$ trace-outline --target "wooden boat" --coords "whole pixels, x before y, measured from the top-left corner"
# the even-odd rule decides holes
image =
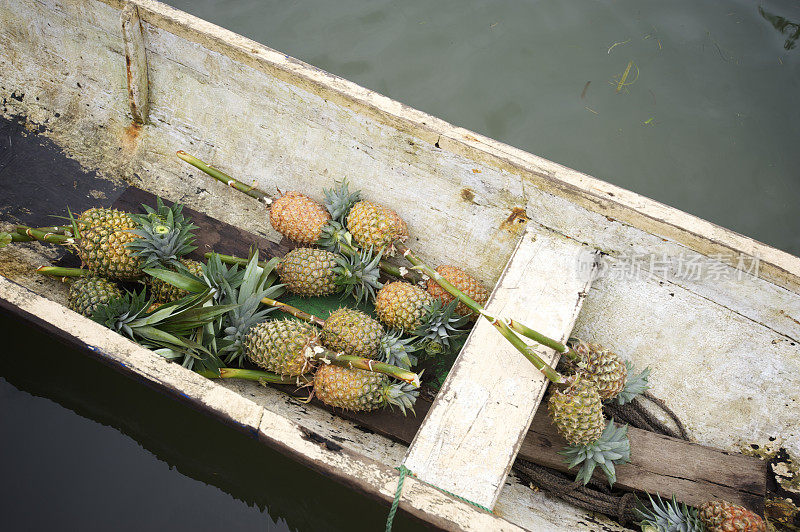
[[[542,331],[563,340],[571,333],[610,348],[639,366],[653,367],[653,389],[681,418],[697,443],[681,447],[686,453],[741,452],[800,459],[798,416],[800,401],[800,259],[746,237],[560,165],[449,124],[153,0],[11,0],[0,6],[0,93],[4,118],[14,118],[35,142],[55,146],[68,157],[55,174],[47,156],[30,162],[27,181],[5,177],[2,222],[48,225],[30,212],[111,203],[130,185],[175,201],[270,242],[279,242],[260,205],[178,161],[173,153],[184,148],[244,181],[265,189],[316,191],[345,176],[366,196],[394,207],[409,223],[415,250],[434,263],[446,260],[471,270],[495,287],[489,308],[538,326]],[[65,287],[32,274],[32,269],[61,256],[50,247],[33,244],[0,249],[0,305],[150,385],[210,413],[345,485],[386,501],[394,498],[400,463],[416,474],[406,480],[399,508],[442,529],[485,530],[622,529],[615,523],[534,491],[508,472],[518,454],[531,458],[544,450],[530,442],[547,440],[534,418],[546,385],[542,376],[514,351],[508,351],[485,320],[478,323],[424,421],[393,432],[366,418],[344,419],[325,410],[301,405],[275,390],[244,382],[212,382],[156,355],[64,308]],[[736,491],[737,476],[753,463],[733,456],[724,480],[696,484],[709,495],[723,488]],[[669,477],[664,467],[682,467],[674,456],[666,464],[637,464],[631,478]],[[798,482],[787,468],[785,486]],[[541,355],[555,361],[555,352],[542,348]]]

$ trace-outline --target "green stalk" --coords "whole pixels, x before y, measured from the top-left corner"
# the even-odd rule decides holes
[[[72,268],[52,266],[45,266],[37,268],[36,272],[41,274],[54,277],[61,277],[62,279],[79,277],[91,275],[91,271],[80,268]]]
[[[564,377],[543,360],[518,336],[510,329],[507,323],[486,313],[484,308],[427,265],[408,248],[404,243],[397,241],[394,245],[399,252],[413,265],[438,283],[443,288],[476,313],[481,315],[497,328],[500,333],[538,369],[553,383],[561,383],[565,381]],[[554,342],[554,340],[548,338],[543,335],[538,335],[542,338]],[[558,352],[563,352],[566,348],[561,343],[562,347]]]
[[[72,225],[64,225],[62,226],[51,226],[35,228],[38,231],[54,233],[60,234],[64,234],[72,229]],[[26,235],[27,230],[32,228],[28,226],[22,225],[17,225],[14,230],[19,234]]]
[[[381,362],[352,355],[346,355],[342,353],[334,353],[318,345],[316,346],[308,346],[306,356],[312,359],[342,367],[354,369],[360,369],[383,374],[414,385],[420,387],[420,379],[418,374],[392,365]]]
[[[568,346],[543,335],[521,323],[509,318],[508,323],[509,328],[521,335],[553,349],[574,361],[579,361],[581,356]]]
[[[272,196],[265,192],[258,189],[253,186],[247,185],[229,176],[223,172],[210,166],[201,160],[181,150],[176,153],[179,158],[201,170],[219,181],[224,183],[233,188],[268,205],[272,203]]]
[[[247,380],[251,380],[264,383],[287,384],[306,384],[310,382],[310,379],[304,376],[295,377],[289,376],[284,376],[264,371],[235,368],[219,368],[219,371],[209,370],[199,371],[198,374],[210,379],[219,378],[235,378]]]
[[[245,266],[249,263],[249,259],[246,259],[229,255],[221,254],[214,252],[208,252],[204,254],[206,259],[211,258],[212,255],[218,255],[221,261],[226,264],[235,265]],[[262,268],[266,268],[268,262],[264,261],[258,261],[258,266]]]
[[[65,245],[74,243],[75,239],[67,236],[24,226],[18,226],[17,231],[24,230],[24,236],[30,237],[32,239],[49,243]]]
[[[323,327],[325,323],[325,320],[282,302],[266,297],[260,301],[265,305],[276,308],[281,311],[314,325],[319,327]]]

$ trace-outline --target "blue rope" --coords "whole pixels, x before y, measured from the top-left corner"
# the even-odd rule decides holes
[[[398,485],[395,494],[387,519],[386,528],[386,532],[391,532],[393,523],[399,504],[404,482],[407,475],[414,476],[413,472],[403,465],[395,469],[399,471]],[[490,509],[477,503],[456,494],[426,482],[419,480],[430,486],[459,500],[490,513],[494,513]]]

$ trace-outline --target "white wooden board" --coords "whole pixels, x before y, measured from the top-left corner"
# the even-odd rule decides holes
[[[532,364],[510,345],[488,321],[483,319],[478,322],[411,445],[404,463],[418,478],[489,508],[493,507],[546,388],[546,379]],[[548,336],[564,341],[569,336],[591,282],[596,255],[594,250],[558,235],[534,233],[531,227],[525,232],[486,308],[494,315],[505,318],[512,317]],[[538,348],[537,353],[552,365],[559,357],[551,348]]]

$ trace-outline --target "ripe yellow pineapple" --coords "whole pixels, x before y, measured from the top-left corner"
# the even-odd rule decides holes
[[[138,238],[133,231],[134,227],[115,227],[103,225],[95,225],[86,229],[82,229],[76,245],[80,258],[90,271],[101,276],[127,281],[136,280],[142,277],[141,261],[128,246]]]
[[[274,229],[295,242],[308,245],[316,243],[322,233],[322,229],[331,219],[330,214],[322,204],[305,195],[295,191],[289,191],[273,201],[270,210],[270,222]]]
[[[384,285],[377,293],[375,301],[375,311],[381,321],[388,326],[412,333],[421,324],[425,305],[433,301],[433,297],[424,290],[407,282],[397,281]]]
[[[355,240],[361,247],[379,250],[386,249],[390,250],[393,243],[397,240],[408,236],[408,230],[406,224],[395,211],[376,203],[363,200],[354,204],[346,218],[347,228]]]
[[[706,527],[707,532],[726,532],[730,531],[743,532],[765,532],[765,524],[761,517],[746,508],[724,501],[718,500],[704,503],[699,508],[699,517]]]
[[[590,445],[599,439],[606,425],[603,415],[601,399],[596,387],[592,382],[579,375],[569,377],[568,386],[562,389],[553,386],[548,403],[549,413],[560,434],[572,445]]]
[[[118,209],[108,208],[90,208],[85,211],[79,216],[78,220],[84,223],[79,224],[79,229],[89,226],[102,225],[111,227],[132,229],[136,227],[134,219],[130,213]]]
[[[243,341],[244,352],[250,361],[268,371],[283,375],[298,376],[310,371],[312,366],[306,352],[308,347],[315,343],[317,336],[316,329],[309,324],[291,319],[262,322],[250,328]]]
[[[334,407],[357,411],[371,411],[387,406],[398,406],[405,415],[406,408],[413,411],[413,406],[418,395],[418,391],[414,385],[404,383],[392,384],[389,378],[381,374],[359,369],[353,369],[330,365],[324,365],[316,371],[314,378],[314,387],[315,395],[324,403]]]
[[[489,296],[489,291],[476,279],[460,268],[453,266],[442,265],[435,269],[441,275],[465,294],[482,306],[486,304]],[[427,290],[433,297],[441,300],[445,304],[449,303],[456,298],[445,290],[433,279],[427,280]],[[474,316],[474,314],[464,303],[459,303],[456,307],[455,311],[460,315],[465,316]]]

